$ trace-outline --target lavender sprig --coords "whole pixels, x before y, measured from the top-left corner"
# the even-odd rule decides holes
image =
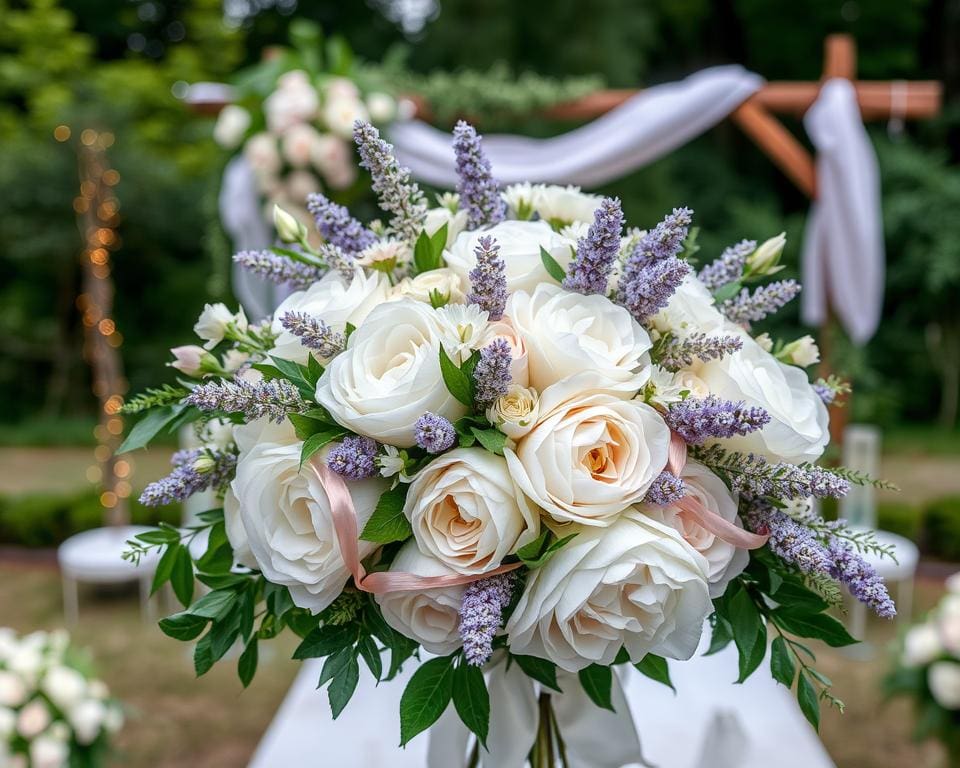
[[[444,417],[428,412],[421,416],[415,424],[415,443],[429,453],[436,454],[442,453],[452,447],[455,443],[457,438],[456,431],[452,423]]]
[[[743,345],[743,340],[735,336],[709,336],[701,332],[695,332],[684,338],[670,337],[662,344],[655,348],[656,356],[655,361],[663,368],[674,371],[691,366],[696,358],[705,362],[729,355],[741,349]]]
[[[700,280],[709,291],[714,292],[725,285],[739,281],[743,275],[747,257],[756,250],[757,245],[756,241],[745,239],[734,245],[726,248],[718,259],[703,267],[698,276]]]
[[[620,201],[616,198],[604,198],[595,212],[593,221],[586,235],[578,241],[576,257],[571,264],[563,283],[564,289],[583,294],[597,294],[606,295],[610,273],[619,253],[621,232],[624,224],[624,217]]]
[[[462,120],[456,124],[453,133],[453,145],[456,162],[456,168],[459,179],[457,187],[461,203],[468,215],[468,229],[474,229],[500,223],[506,217],[506,202],[501,199],[499,185],[493,176],[490,162],[483,152],[480,137],[473,126]]]
[[[884,618],[893,618],[897,612],[894,604],[881,577],[877,574],[874,568],[861,557],[855,553],[848,543],[835,539],[830,544],[829,550],[832,562],[829,572],[832,577],[846,585],[852,596],[874,610],[877,615]]]
[[[690,398],[674,404],[670,407],[665,416],[665,420],[669,427],[680,435],[689,444],[701,444],[708,439],[722,439],[745,435],[760,429],[770,421],[770,415],[761,407],[747,407],[744,402],[725,401],[713,395],[703,398]]]
[[[237,458],[236,454],[199,448],[176,451],[171,458],[171,463],[174,468],[169,475],[148,485],[139,498],[140,503],[145,506],[156,507],[187,499],[194,494],[212,488],[220,492],[232,478],[236,468]]]
[[[253,384],[240,378],[230,381],[216,381],[199,384],[184,401],[203,411],[221,411],[227,413],[242,413],[249,422],[264,417],[281,424],[289,413],[304,413],[308,408],[296,386],[286,379],[278,378],[269,381],[263,380]]]
[[[281,325],[296,336],[304,346],[317,352],[321,358],[330,358],[336,356],[345,348],[346,338],[344,334],[334,330],[322,320],[302,312],[288,311],[280,319]]]
[[[795,566],[804,574],[825,574],[829,572],[831,561],[829,552],[812,530],[767,502],[753,500],[748,507],[744,519],[746,526],[755,532],[770,536],[767,543],[771,551],[787,563]]]
[[[668,257],[662,260],[649,262],[629,276],[625,273],[620,282],[620,302],[640,323],[667,306],[671,298],[684,279],[691,271],[690,264],[675,257]]]
[[[470,665],[481,666],[489,660],[492,654],[493,641],[502,624],[503,610],[509,605],[515,580],[515,573],[503,573],[473,582],[467,586],[461,601],[459,630],[466,660]]]
[[[482,349],[474,372],[475,390],[475,399],[477,407],[482,410],[489,406],[499,398],[507,393],[511,380],[512,349],[509,343],[503,338],[498,338]]]
[[[305,264],[267,250],[257,251],[248,250],[239,252],[233,256],[233,261],[252,273],[277,284],[288,284],[299,290],[307,288],[322,277],[325,272],[322,268]]]
[[[347,208],[336,203],[319,193],[313,193],[307,196],[307,210],[313,215],[317,229],[327,242],[339,247],[348,253],[358,253],[375,242],[376,235],[351,216]]]
[[[348,436],[330,450],[327,457],[326,463],[329,468],[346,479],[355,481],[369,478],[378,475],[376,460],[379,445],[372,438],[361,436]]]
[[[662,471],[654,481],[644,498],[645,502],[659,506],[667,506],[681,499],[686,494],[683,480],[667,471]]]
[[[348,280],[352,279],[357,269],[357,265],[355,259],[355,254],[349,254],[339,246],[335,244],[327,242],[320,245],[317,250],[317,254],[329,270],[336,271],[342,277]]]
[[[724,302],[720,309],[725,316],[731,321],[742,325],[748,325],[752,322],[759,321],[776,312],[799,294],[801,289],[800,285],[794,280],[783,280],[759,287],[752,293],[747,289],[742,289],[738,295]]]
[[[501,320],[508,299],[505,264],[499,255],[500,245],[490,236],[484,236],[479,238],[475,253],[477,260],[476,266],[469,273],[472,291],[468,297],[468,303],[476,305],[488,312],[488,319],[494,321]]]
[[[394,234],[413,244],[421,230],[427,211],[426,199],[417,184],[411,180],[409,170],[400,166],[393,153],[393,146],[381,138],[378,130],[369,123],[357,121],[354,126],[354,138],[361,158],[360,165],[371,173],[372,189],[378,194],[380,209],[393,214],[386,234]]]

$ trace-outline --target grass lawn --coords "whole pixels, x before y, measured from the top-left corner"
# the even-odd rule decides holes
[[[295,642],[290,636],[262,645],[260,669],[250,689],[242,691],[232,663],[221,663],[199,681],[194,677],[189,647],[162,635],[155,627],[141,623],[135,595],[83,593],[81,600],[81,622],[72,632],[76,643],[92,652],[98,670],[113,692],[131,708],[127,724],[117,740],[118,753],[110,768],[242,768],[247,762],[299,668],[289,657]],[[846,714],[824,710],[821,729],[826,746],[840,768],[938,768],[944,764],[936,745],[915,745],[910,740],[912,717],[907,701],[883,702],[878,685],[886,667],[885,647],[895,635],[895,626],[877,620],[870,625],[870,635],[878,650],[871,661],[858,661],[824,647],[817,649],[821,669],[833,679],[835,693],[847,702]],[[55,628],[61,624],[60,583],[56,570],[49,566],[0,563],[0,623],[22,631]],[[943,589],[939,582],[925,581],[918,584],[917,602],[919,611],[931,607]]]

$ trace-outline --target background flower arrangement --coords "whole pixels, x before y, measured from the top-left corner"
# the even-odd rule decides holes
[[[92,768],[104,765],[109,746],[110,735],[117,732],[124,723],[120,704],[111,698],[105,684],[92,676],[80,656],[70,646],[66,632],[36,632],[20,637],[10,629],[0,628],[0,764],[13,768]]]
[[[277,208],[275,230],[287,246],[234,257],[250,270],[302,288],[259,324],[221,305],[207,305],[195,328],[205,345],[177,348],[173,364],[186,378],[131,400],[127,412],[147,411],[124,445],[131,450],[186,423],[197,422],[204,448],[175,454],[172,475],[147,489],[142,502],[157,505],[214,487],[225,501],[187,532],[168,526],[136,537],[129,558],[155,547],[164,550],[154,587],[170,581],[185,610],[160,622],[166,634],[196,643],[196,672],[204,673],[238,640],[245,645],[237,669],[245,685],[255,673],[259,643],[288,627],[303,638],[295,658],[326,657],[321,678],[337,716],[358,686],[360,659],[377,679],[391,679],[419,648],[436,655],[414,673],[400,705],[402,743],[435,723],[450,702],[481,745],[487,741],[491,705],[482,666],[514,662],[545,689],[559,690],[558,674],[575,675],[596,705],[613,709],[614,665],[627,664],[669,685],[667,658],[686,660],[696,651],[707,617],[712,628],[711,652],[735,642],[742,681],[761,665],[772,633],[771,674],[796,691],[803,713],[816,726],[821,700],[839,704],[801,637],[841,646],[855,641],[826,610],[839,601],[841,584],[884,617],[896,612],[883,584],[856,552],[878,547],[869,537],[819,517],[812,499],[843,496],[851,483],[876,482],[845,470],[815,466],[828,441],[826,407],[847,389],[835,379],[810,382],[802,367],[817,361],[816,347],[807,336],[787,343],[752,334],[752,326],[798,294],[794,281],[760,282],[776,273],[784,239],[739,243],[697,271],[692,212],[680,207],[648,232],[626,228],[620,201],[566,188],[522,184],[500,191],[473,128],[463,122],[453,131],[460,186],[431,207],[373,126],[357,122],[353,139],[388,221],[363,224],[322,194],[307,199],[322,244],[312,245],[306,224]],[[207,552],[194,563],[187,544],[207,536]],[[211,590],[194,601],[194,576]],[[535,744],[533,762],[546,759]]]

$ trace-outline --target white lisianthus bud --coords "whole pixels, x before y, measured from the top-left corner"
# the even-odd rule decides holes
[[[486,412],[487,418],[505,434],[516,441],[528,433],[536,422],[539,414],[539,397],[536,390],[515,384],[511,384],[506,394],[497,399]]]
[[[785,232],[763,242],[746,260],[746,274],[750,276],[769,276],[780,270],[779,261],[786,243]]]
[[[307,238],[308,231],[305,225],[278,205],[274,205],[273,212],[273,223],[278,236],[284,243],[296,243],[301,242]]]
[[[215,304],[206,304],[194,327],[194,332],[208,343],[203,346],[208,350],[214,347],[225,338],[231,326],[235,327],[241,333],[246,332],[249,324],[242,308],[235,314],[231,313],[224,303]]]
[[[213,355],[198,345],[186,345],[173,348],[170,351],[175,359],[167,365],[190,377],[198,377],[206,373],[218,372],[220,367]]]
[[[773,350],[774,343],[768,332],[765,332],[754,338],[756,342],[764,351],[770,352]]]
[[[819,348],[811,336],[806,335],[785,346],[781,351],[778,357],[784,362],[802,367],[807,367],[820,361]]]
[[[202,455],[193,462],[193,469],[199,474],[204,474],[210,472],[215,468],[216,464],[215,460],[211,457],[207,455]]]

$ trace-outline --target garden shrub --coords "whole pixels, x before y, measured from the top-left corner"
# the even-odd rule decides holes
[[[912,541],[919,542],[923,533],[924,510],[919,507],[905,503],[897,502],[885,502],[879,504],[877,508],[877,527],[882,530],[900,535]]]
[[[923,538],[925,549],[929,554],[951,561],[960,561],[960,496],[950,496],[938,499],[928,504],[924,513]]]

